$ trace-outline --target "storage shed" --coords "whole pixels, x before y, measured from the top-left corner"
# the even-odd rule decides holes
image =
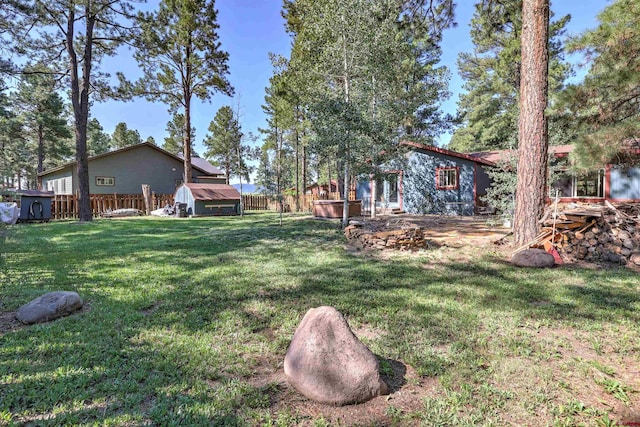
[[[239,192],[232,186],[225,184],[187,183],[177,187],[174,199],[176,203],[181,203],[186,204],[186,214],[191,216],[235,215],[239,213],[239,208],[241,197]]]

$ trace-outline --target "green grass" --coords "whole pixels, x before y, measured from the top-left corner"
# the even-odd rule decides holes
[[[349,255],[337,223],[287,216],[281,228],[274,214],[251,214],[243,218],[156,219],[152,218],[101,220],[88,224],[65,222],[12,226],[0,232],[0,313],[13,311],[42,293],[55,290],[78,291],[90,308],[81,314],[0,334],[0,425],[334,425],[328,412],[310,418],[285,402],[276,403],[285,385],[269,380],[266,373],[280,372],[287,345],[307,309],[326,304],[340,309],[354,329],[365,328],[376,332],[363,341],[381,358],[409,364],[423,380],[435,378],[438,387],[409,410],[396,407],[393,397],[386,401],[385,419],[371,425],[604,425],[620,417],[625,408],[640,407],[637,367],[640,361],[640,281],[637,274],[624,269],[586,270],[567,268],[547,270],[516,269],[487,250],[477,250],[469,263],[441,263],[438,251],[381,258]]]

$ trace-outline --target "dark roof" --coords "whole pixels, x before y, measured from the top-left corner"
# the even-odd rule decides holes
[[[204,158],[194,156],[191,158],[192,166],[196,167],[206,172],[211,175],[220,175],[224,176],[224,172],[223,172],[217,167],[211,164]],[[183,159],[182,154],[177,156]]]
[[[476,152],[470,154],[472,157],[482,159],[489,162],[496,163],[502,160],[507,160],[508,156],[517,154],[517,150],[494,150],[496,151]],[[573,149],[573,145],[559,145],[555,146],[549,146],[549,153],[558,156],[562,156],[571,153]]]
[[[131,145],[117,150],[111,151],[87,158],[90,161],[132,150],[138,149],[143,146],[149,147],[158,151],[183,163],[184,159],[169,152],[163,149],[154,144],[147,142],[143,142],[143,143]],[[57,167],[49,169],[38,174],[38,176],[44,176],[49,174],[66,168],[75,165],[77,161],[72,161]],[[207,175],[217,174],[215,172],[211,172],[194,163],[192,158],[192,164],[193,168]],[[207,163],[205,159],[201,159],[208,164],[210,168],[214,168],[218,174],[223,174],[220,170]]]
[[[187,183],[182,185],[189,188],[195,200],[240,200],[240,193],[235,188],[230,185],[224,184]]]
[[[494,166],[494,164],[492,161],[479,157],[475,157],[471,155],[462,153],[433,146],[411,141],[403,141],[399,144],[426,151],[429,151],[440,154],[446,155],[452,157],[458,158],[485,165]]]

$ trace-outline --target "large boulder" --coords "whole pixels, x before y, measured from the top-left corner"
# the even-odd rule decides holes
[[[20,308],[16,314],[16,318],[21,322],[25,324],[32,324],[45,322],[66,316],[80,309],[83,305],[83,301],[76,292],[64,291],[57,291],[48,293],[37,298]]]
[[[344,405],[365,402],[377,396],[387,393],[387,387],[380,377],[378,360],[372,352],[354,335],[342,314],[332,307],[325,306],[308,310],[296,331],[285,356],[284,371],[288,382],[299,392],[308,398],[321,403],[335,405]]]
[[[515,265],[521,267],[544,268],[553,267],[555,261],[553,255],[542,249],[527,249],[513,255],[511,262]]]

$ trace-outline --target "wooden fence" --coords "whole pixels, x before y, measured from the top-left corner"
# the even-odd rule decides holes
[[[98,217],[105,212],[128,208],[145,211],[144,199],[142,194],[94,194],[90,196],[91,210],[94,217]],[[297,204],[295,196],[283,196],[283,206],[285,212],[311,212],[313,201],[321,199],[328,200],[341,200],[339,192],[321,196],[311,195],[300,195]],[[78,207],[76,195],[57,195],[52,198],[52,219],[73,219],[78,217]],[[279,211],[280,207],[277,198],[264,195],[244,194],[243,199],[244,211],[257,210],[264,210]],[[158,194],[152,193],[152,210],[161,208],[174,203],[173,194]],[[355,199],[355,192],[351,191],[350,200]]]
[[[92,194],[90,198],[91,211],[93,216],[96,217],[105,212],[121,209],[137,209],[145,212],[145,206],[144,198],[142,194]],[[57,195],[52,198],[52,219],[72,219],[78,217],[78,207],[76,195]],[[152,210],[161,208],[167,205],[173,205],[173,194],[158,194],[152,193]]]

